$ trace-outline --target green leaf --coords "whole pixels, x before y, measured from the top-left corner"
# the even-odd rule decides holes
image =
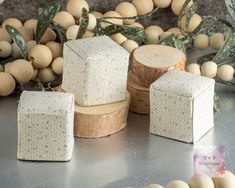
[[[62,44],[68,41],[67,37],[66,36],[66,29],[60,25],[53,21],[52,22],[50,26],[53,30],[55,30],[59,37],[60,41]]]
[[[184,4],[183,5],[178,17],[178,26],[179,30],[183,33],[185,33],[182,28],[181,25],[181,21],[183,17],[186,13],[186,10],[191,0],[186,0]]]
[[[187,12],[186,17],[186,31],[188,32],[189,25],[192,17],[195,13],[198,8],[197,4],[198,5],[196,2],[192,4]]]
[[[136,42],[140,45],[144,42],[145,34],[144,29],[138,27],[122,26],[121,29],[121,34],[122,34],[127,38],[130,40],[134,40]]]
[[[98,35],[103,35],[110,36],[117,33],[120,33],[122,29],[120,25],[116,25],[112,24],[114,25],[110,25],[104,28],[100,27],[96,27],[99,29],[96,31]]]
[[[225,3],[230,14],[234,21],[235,21],[235,0],[225,0]]]
[[[186,48],[182,41],[181,42],[178,38],[177,40],[175,37],[173,39],[175,48],[179,49],[180,50],[185,54],[186,54]]]
[[[56,14],[59,10],[60,8],[60,4],[56,2],[51,2],[44,8],[43,9],[38,17],[38,21],[36,29],[35,39],[37,43],[39,42],[47,28],[48,28]]]
[[[82,38],[85,33],[87,30],[87,29],[89,22],[89,15],[88,11],[84,8],[82,10],[82,16],[81,21],[77,35],[76,39],[78,39]]]
[[[206,62],[209,61],[213,61],[211,60],[215,57],[216,53],[217,52],[212,52],[214,53],[210,53],[202,56],[197,59],[197,63],[200,65],[201,65]]]
[[[221,111],[220,110],[220,103],[218,95],[215,93],[214,94],[214,110],[217,112]]]
[[[201,23],[198,26],[191,34],[192,37],[194,37],[198,35],[199,34],[205,34],[209,36],[210,36],[218,30],[218,19],[216,17],[210,16],[203,16],[202,19]]]
[[[26,42],[23,37],[18,30],[13,27],[9,25],[5,25],[7,26],[5,27],[7,31],[12,38],[13,40],[19,48],[23,57],[25,58],[23,59],[28,59],[28,50]]]
[[[229,29],[228,33],[225,40],[223,47],[220,49],[212,60],[213,61],[217,63],[221,62],[223,60],[228,57],[231,50],[233,46],[233,29]]]
[[[100,35],[105,35],[110,36],[117,33],[120,33],[130,40],[134,40],[136,42],[140,45],[144,42],[145,34],[144,29],[137,27],[133,27],[124,25],[120,25],[109,23],[112,24],[108,26],[104,28],[103,29],[100,25],[100,22],[103,22],[103,20],[99,20],[96,30],[97,34]]]
[[[174,39],[174,34],[172,34],[164,38],[157,42],[157,44],[165,45],[169,46],[173,46],[171,47],[175,46],[175,43],[173,37]]]

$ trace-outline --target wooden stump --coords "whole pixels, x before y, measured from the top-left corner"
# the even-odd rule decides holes
[[[148,88],[141,86],[134,81],[132,77],[132,73],[130,70],[128,77],[128,91],[129,91],[131,96],[130,111],[133,112],[141,114],[149,114],[150,110],[150,105],[149,92],[149,88]]]
[[[129,109],[130,101],[130,95],[131,94],[127,93],[127,98],[125,101],[104,105],[95,106],[89,107],[85,107],[77,105],[75,105],[75,136],[83,138],[95,138],[104,137],[115,133],[125,128],[127,123],[127,118]]]
[[[186,57],[184,53],[181,51],[175,48],[167,46],[161,45],[145,45],[138,48],[133,52],[132,60],[132,76],[135,82],[142,86],[146,87],[150,87],[150,85],[162,75],[168,71],[174,69],[184,71],[186,61]]]

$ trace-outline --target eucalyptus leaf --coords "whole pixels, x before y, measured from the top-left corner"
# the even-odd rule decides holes
[[[179,49],[180,50],[185,54],[186,54],[186,46],[182,43],[184,42],[182,42],[178,39],[177,39],[174,37],[173,39],[175,48]]]
[[[157,44],[165,45],[174,47],[175,45],[174,39],[173,38],[175,37],[174,34],[172,34],[164,38],[157,42]]]
[[[193,16],[198,8],[198,5],[195,1],[190,7],[188,11],[187,10],[186,19],[186,31],[188,32],[189,27],[192,16]]]
[[[222,61],[229,56],[229,54],[233,46],[233,29],[229,29],[228,33],[225,40],[223,47],[220,49],[212,60],[213,61],[217,63],[221,62]]]
[[[38,17],[38,21],[36,29],[35,39],[37,43],[40,41],[47,28],[48,28],[56,14],[59,10],[60,8],[60,4],[56,2],[51,2],[44,8],[43,9]]]
[[[68,41],[67,37],[66,36],[66,29],[62,26],[53,21],[52,22],[50,26],[53,30],[55,30],[59,37],[60,41],[62,44]]]
[[[212,52],[214,53],[210,53],[202,56],[197,59],[197,63],[200,65],[201,65],[206,62],[209,61],[213,61],[211,60],[215,57],[216,53],[217,52]]]
[[[221,111],[220,110],[220,103],[218,95],[215,93],[214,94],[214,110],[217,112]]]
[[[188,6],[191,1],[192,0],[186,0],[182,7],[182,8],[178,16],[178,26],[179,30],[183,33],[185,33],[181,26],[181,23],[182,19],[186,12],[186,10]]]
[[[117,33],[120,33],[122,29],[123,28],[119,25],[111,24],[113,25],[108,25],[107,27],[103,28],[101,27],[97,27],[100,29],[96,31],[98,35],[103,35],[110,36]]]
[[[85,33],[87,30],[87,29],[89,22],[89,15],[88,11],[84,8],[82,10],[82,16],[81,21],[77,35],[76,39],[78,39],[82,38]]]
[[[97,29],[96,31],[98,35],[105,35],[110,36],[117,33],[121,33],[123,35],[128,39],[130,40],[134,40],[136,42],[140,45],[144,42],[145,34],[144,29],[138,27],[134,27],[123,25],[119,25],[111,23],[110,23],[111,25],[106,26],[108,27],[102,28],[98,23]],[[102,22],[102,20],[99,21]]]
[[[209,36],[210,36],[218,30],[218,21],[217,17],[209,16],[203,16],[202,19],[201,23],[198,26],[190,35],[191,37],[195,37],[199,34],[205,34]]]
[[[23,57],[25,58],[23,59],[28,59],[28,50],[26,42],[23,37],[18,30],[13,27],[9,25],[6,25],[5,28],[13,40],[19,48]]]
[[[225,0],[225,3],[230,14],[234,21],[235,21],[235,0]]]
[[[127,38],[130,40],[134,40],[136,42],[140,45],[144,42],[145,34],[144,29],[138,27],[122,26],[121,33],[122,34]]]

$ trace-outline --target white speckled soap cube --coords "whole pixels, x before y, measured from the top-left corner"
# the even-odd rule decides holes
[[[113,41],[107,36],[98,36],[100,37],[95,37],[71,41],[67,42],[64,46],[64,70],[63,75],[62,88],[67,92],[73,93],[75,95],[75,99],[78,104],[84,106],[89,106],[105,104],[122,101],[126,99],[127,83],[127,79],[129,60],[129,53]]]
[[[74,142],[73,127],[74,129],[74,99],[73,95],[68,93],[50,92],[35,92],[25,91],[21,94],[20,101],[18,107],[18,147],[17,158],[23,160],[53,161],[67,161],[71,159],[73,150]]]
[[[212,129],[214,125],[213,114],[213,105],[214,87],[215,81],[212,79],[204,77],[194,75],[190,73],[175,71],[169,71],[153,83],[150,88],[150,103],[151,107],[150,120],[150,132],[154,134],[188,143],[194,143],[196,142],[211,129]]]

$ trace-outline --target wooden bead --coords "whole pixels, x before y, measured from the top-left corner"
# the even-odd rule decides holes
[[[140,85],[146,87],[150,87],[150,85],[162,75],[168,71],[174,69],[181,70],[183,71],[185,66],[186,58],[185,54],[181,51],[175,48],[167,46],[161,45],[146,45],[140,47],[133,52],[132,61],[131,59],[133,77],[134,81],[138,83]]]
[[[11,36],[9,35],[5,28],[0,28],[0,41],[6,41],[10,43],[12,42]]]
[[[40,68],[38,75],[39,80],[44,83],[49,83],[54,81],[55,80],[55,76],[51,68],[49,67],[41,69]]]
[[[178,16],[179,15],[182,8],[186,0],[172,0],[171,7],[172,10],[174,14]],[[193,0],[192,2],[191,0],[187,7],[188,8],[193,4]]]
[[[75,24],[75,20],[74,18],[69,12],[65,11],[61,11],[57,13],[53,19],[53,21],[62,26],[65,28],[69,28],[68,27]]]
[[[189,72],[196,75],[200,76],[201,75],[200,66],[198,64],[192,63],[193,64],[189,64],[186,68],[187,72]]]
[[[126,41],[127,39],[125,36],[120,33],[118,33],[111,35],[110,38],[120,45]]]
[[[219,67],[218,70],[218,78],[219,78],[224,81],[231,81],[233,79],[234,73],[234,68],[230,65],[223,65]]]
[[[225,39],[224,38],[224,34],[222,33],[214,33],[210,38],[210,47],[216,50],[219,50],[224,44]]]
[[[88,3],[84,0],[69,0],[66,7],[67,11],[76,18],[79,19],[82,15],[82,9],[85,8],[89,13],[89,7]]]
[[[106,12],[103,16],[104,18],[107,17],[121,17],[121,16],[118,12],[114,11],[110,11]],[[121,19],[117,19],[111,18],[113,19],[105,19],[108,21],[114,24],[123,25],[123,20]],[[106,27],[111,24],[105,23],[100,24],[103,26],[101,27]]]
[[[132,4],[136,7],[137,13],[137,15],[143,15],[152,11],[154,7],[153,1],[151,0],[143,0],[145,1],[141,0],[132,0]]]
[[[161,27],[153,25],[150,26],[145,29],[145,44],[156,44],[158,41],[160,36],[163,32],[163,29]]]
[[[92,14],[97,18],[99,18],[103,16],[103,14],[102,13],[97,11],[94,11],[90,13]]]
[[[191,18],[189,23],[189,27],[187,29],[186,26],[186,15],[183,16],[181,20],[181,25],[182,29],[186,32],[186,31],[191,33],[192,32],[198,27],[202,20],[201,16],[197,14],[194,14]]]
[[[169,182],[166,187],[167,188],[190,188],[188,184],[182,181],[178,180],[174,180],[174,181]]]
[[[30,28],[23,26],[22,28],[21,26],[18,30],[23,37],[26,42],[33,40],[34,40],[34,31]]]
[[[203,34],[199,34],[195,37],[194,42],[194,46],[196,49],[203,50],[207,49],[209,46],[209,37],[207,35]]]
[[[173,34],[172,32],[163,32],[160,36],[160,40],[164,39],[169,36]]]
[[[137,47],[138,49],[138,45],[135,41],[131,40],[126,40],[123,44],[122,42],[122,47],[126,49],[129,53],[132,53]]]
[[[75,107],[75,130],[74,132],[75,136],[85,138],[95,138],[104,137],[115,133],[125,128],[127,123],[127,118],[129,109],[130,99],[130,95],[131,94],[127,93],[127,98],[125,101],[104,105],[94,106],[90,107],[86,107],[80,106],[76,104]]]
[[[194,176],[190,179],[189,184],[190,188],[214,188],[214,186],[213,182],[211,178],[206,176]]]
[[[31,28],[29,29],[35,30],[36,29],[37,23],[38,21],[35,19],[30,19],[26,21],[25,20],[24,27]]]
[[[14,90],[16,85],[14,78],[8,73],[4,72],[0,72],[0,81],[1,79],[0,86],[0,96],[7,96],[11,94]]]
[[[2,24],[2,26],[4,29],[6,25],[9,25],[15,28],[16,29],[20,28],[21,26],[22,28],[22,23],[19,19],[15,18],[9,18],[5,20],[4,20]]]
[[[128,17],[137,16],[137,11],[134,5],[128,2],[123,2],[121,3],[117,6],[115,10],[123,17]],[[125,19],[124,18],[123,23],[129,25],[133,23],[134,21],[135,23],[135,19]]]
[[[130,24],[130,26],[135,27],[144,28],[144,26],[138,22],[133,22],[135,23]]]
[[[129,93],[130,91],[131,98],[130,111],[133,112],[140,114],[149,114],[150,110],[150,105],[149,92],[149,88],[144,87],[138,84],[133,80],[132,76],[132,72],[130,71],[128,75],[128,82],[127,86]]]
[[[217,74],[218,67],[216,63],[212,61],[208,61],[208,62],[203,63],[201,67],[201,72],[202,76],[205,76],[210,78],[214,78]]]
[[[172,1],[173,0],[153,0],[155,6],[161,8],[166,8],[170,6]]]
[[[181,34],[181,33],[178,27],[174,27],[167,30],[167,32],[169,32],[173,33],[177,36]]]
[[[5,57],[3,58],[10,56],[12,53],[12,47],[11,43],[10,43],[6,41],[0,41],[0,57]]]

